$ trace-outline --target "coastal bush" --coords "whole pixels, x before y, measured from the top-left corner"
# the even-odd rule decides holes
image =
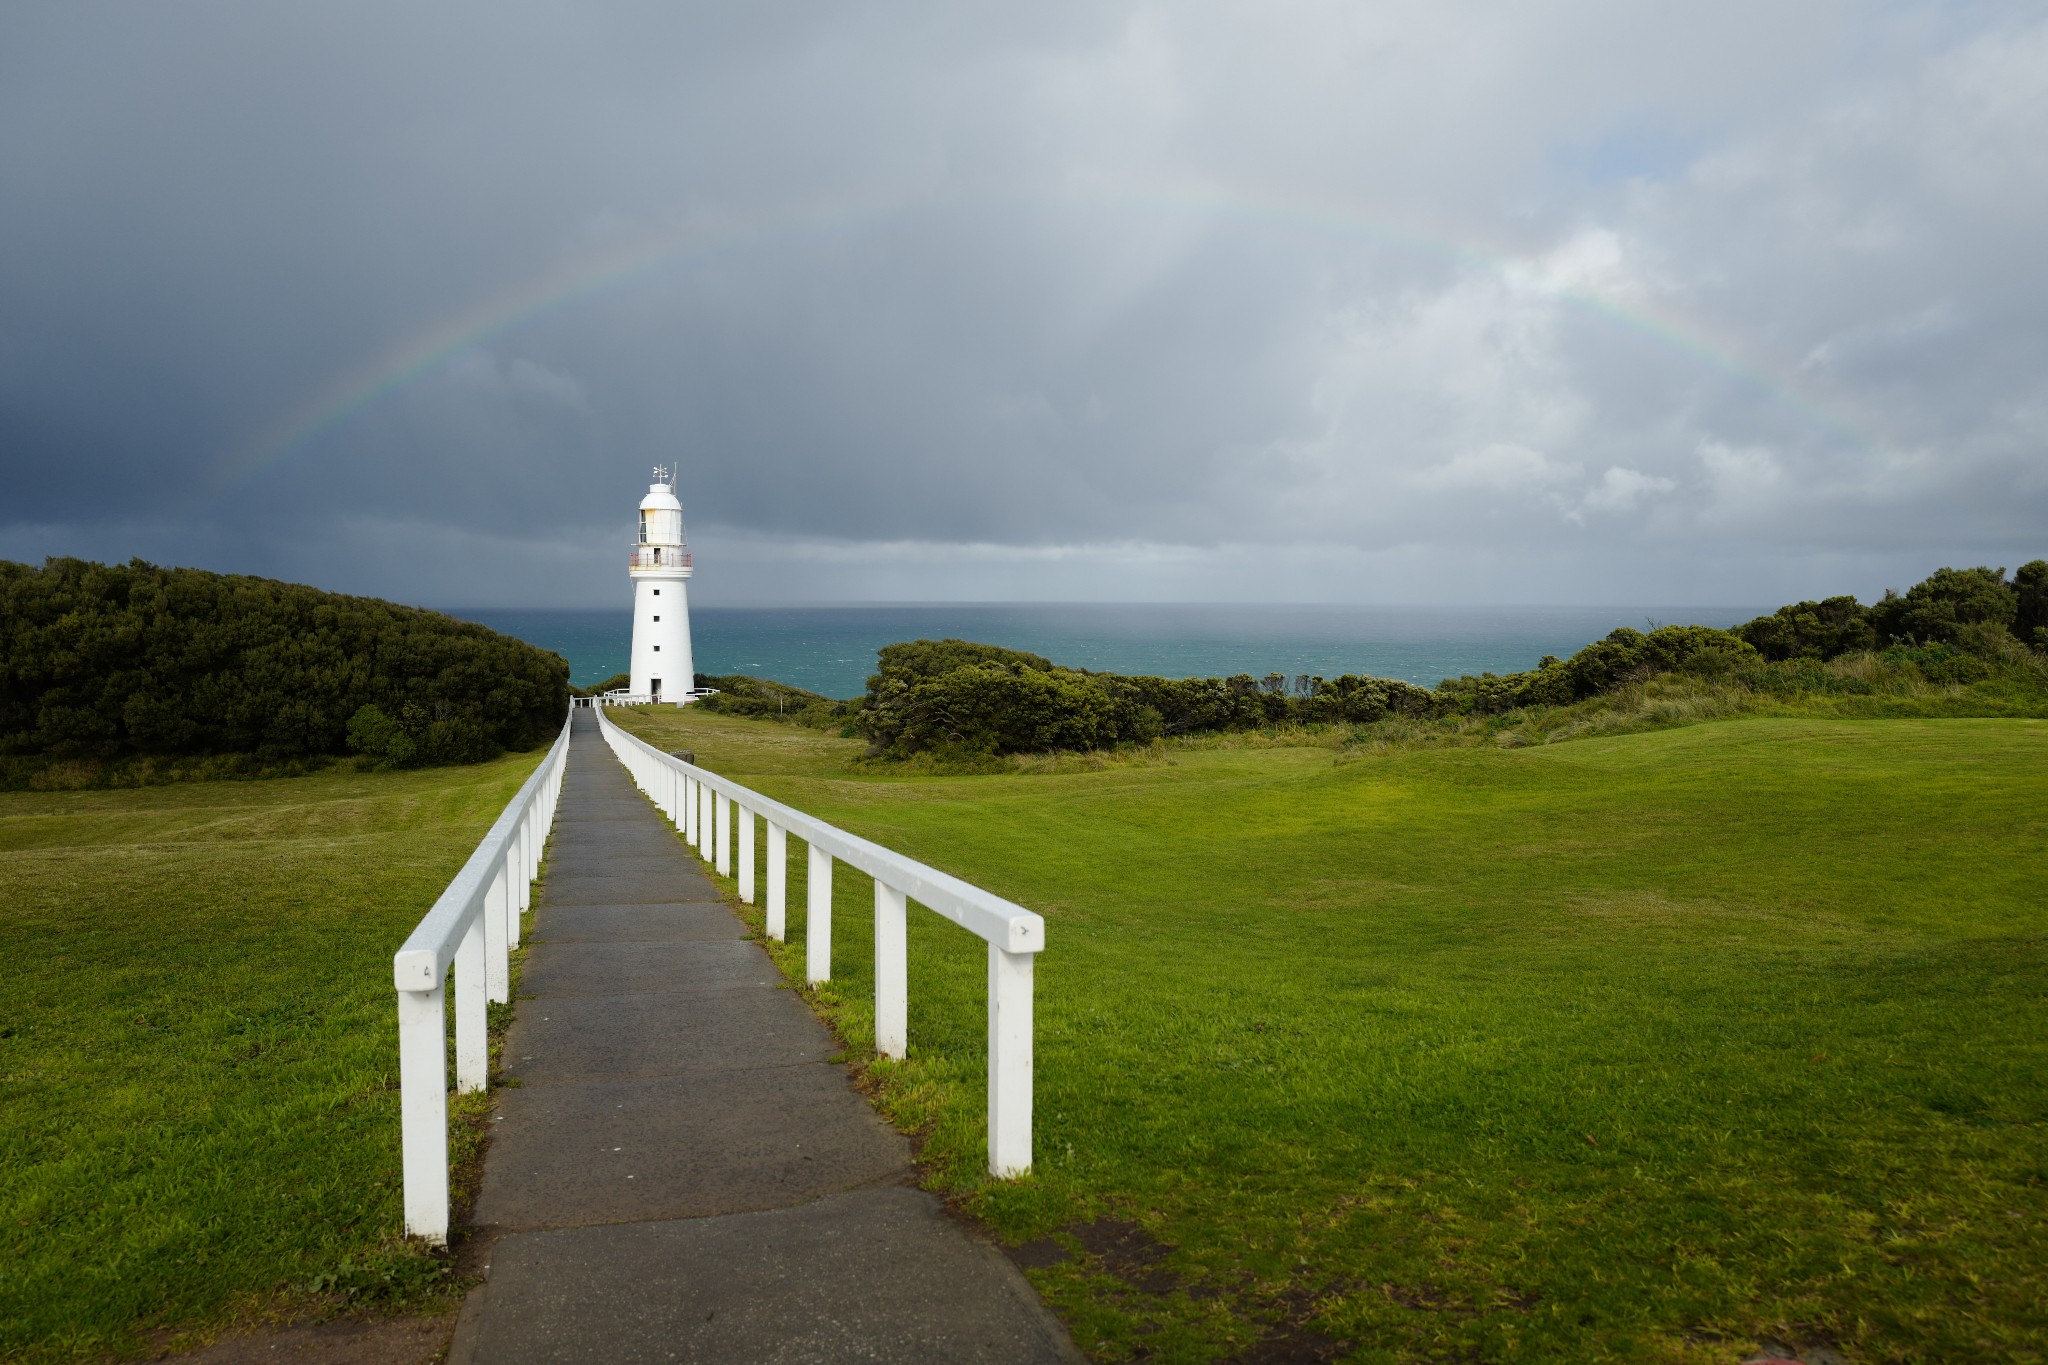
[[[1522,730],[1538,736],[1581,725],[1572,709],[1672,674],[1707,684],[1710,700],[1689,683],[1682,696],[1630,704],[1626,724],[1636,726],[1703,714],[1733,714],[1759,698],[1913,696],[1932,688],[1988,687],[1998,692],[1997,714],[2035,713],[2048,701],[2048,659],[2022,641],[2048,645],[2048,561],[2036,560],[2008,580],[2001,568],[1941,569],[1903,594],[1894,591],[1870,608],[1847,595],[1794,604],[1729,630],[1693,625],[1617,629],[1565,659],[1547,655],[1530,671],[1445,678],[1434,690],[1384,678],[1266,675],[1175,679],[1118,675],[1061,667],[1036,654],[958,640],[923,640],[885,646],[864,697],[844,710],[877,757],[1004,755],[1142,744],[1160,738],[1316,725],[1380,726],[1394,720],[1434,724],[1462,734],[1467,719],[1520,717]]]
[[[507,749],[528,750],[556,732],[567,704],[567,666],[560,657],[494,631],[431,611],[254,577],[157,566],[138,560],[115,566],[53,558],[40,567],[0,561],[0,755],[99,764],[171,756],[247,755],[266,763],[359,753],[389,766],[483,761]]]
[[[715,689],[717,694],[702,698],[692,705],[716,714],[785,721],[826,729],[842,728],[848,705],[806,689],[749,675],[711,675],[695,674],[695,687]]]
[[[1882,643],[1957,643],[1969,626],[1992,626],[2003,632],[2015,622],[2019,600],[2014,585],[2006,580],[2003,569],[1981,567],[1961,570],[1943,567],[1902,595],[1888,591],[1870,612]]]

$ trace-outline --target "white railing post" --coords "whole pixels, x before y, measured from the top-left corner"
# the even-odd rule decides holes
[[[991,1174],[1006,1178],[1028,1173],[1032,1163],[1033,1027],[1032,1023],[1034,954],[1008,952],[992,942],[988,947],[988,1155]]]
[[[807,910],[804,978],[814,987],[831,979],[833,863],[842,860],[875,879],[875,1045],[878,1056],[907,1057],[907,919],[910,899],[980,936],[987,943],[987,1147],[989,1172],[1001,1178],[1020,1176],[1032,1169],[1034,960],[1045,944],[1045,921],[1020,906],[656,750],[600,716],[600,726],[613,750],[628,767],[649,761],[681,774],[694,792],[695,841],[701,855],[725,875],[737,856],[743,896],[751,903],[755,884],[751,822],[757,815],[766,821],[768,869],[766,932],[781,941],[787,933],[787,836],[794,831],[807,845]],[[736,852],[731,822],[735,812],[742,823]]]
[[[521,935],[521,917],[524,906],[526,882],[519,876],[525,860],[519,846],[521,841],[517,832],[508,842],[503,857],[507,893],[504,899],[505,935],[508,953],[519,946]],[[509,992],[509,965],[508,961],[507,982]]]
[[[786,939],[786,886],[787,872],[786,829],[768,819],[766,837],[767,886],[766,890],[765,925],[767,936],[779,942]]]
[[[454,954],[454,990],[456,1087],[459,1092],[467,1093],[485,1090],[488,1079],[488,1018],[485,916],[473,917]]]
[[[735,800],[734,811],[737,822],[738,848],[738,894],[743,904],[755,904],[755,833],[753,812]]]
[[[832,858],[814,844],[807,844],[807,885],[806,972],[808,984],[817,985],[831,978],[831,959]]]
[[[697,782],[685,773],[682,780],[681,808],[677,824],[686,845],[694,845],[696,826],[696,796]]]
[[[506,937],[506,905],[508,888],[502,859],[498,859],[486,892],[480,916],[484,922],[485,938],[486,976],[489,1000],[496,1003],[509,1002],[509,958]]]
[[[714,866],[718,875],[725,876],[731,874],[732,801],[725,793],[718,793],[715,797],[715,822],[714,831],[715,851]]]
[[[877,1054],[901,1060],[907,1055],[907,897],[878,879],[874,883],[875,915],[874,933],[875,1047]]]
[[[444,988],[438,981],[429,991],[398,991],[397,1000],[400,1042],[402,1148],[405,1231],[432,1243],[446,1244],[449,1225],[449,1184],[447,1142],[446,1042]]]

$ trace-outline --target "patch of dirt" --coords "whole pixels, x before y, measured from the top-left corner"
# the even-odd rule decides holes
[[[1231,1358],[1228,1365],[1318,1365],[1339,1359],[1351,1351],[1356,1343],[1346,1339],[1335,1338],[1309,1325],[1323,1296],[1303,1288],[1291,1289],[1279,1302],[1284,1314],[1281,1323],[1248,1349]]]
[[[1141,1293],[1164,1295],[1182,1287],[1180,1280],[1161,1266],[1173,1249],[1158,1241],[1135,1222],[1100,1217],[1088,1223],[1070,1223],[1057,1231],[1081,1244],[1081,1255]],[[1006,1256],[1023,1269],[1043,1268],[1063,1263],[1071,1258],[1068,1248],[1051,1236],[1001,1248]]]
[[[175,1360],[180,1365],[254,1365],[281,1361],[308,1362],[312,1365],[429,1365],[442,1359],[456,1326],[457,1314],[452,1312],[426,1317],[339,1319],[321,1323],[265,1328],[225,1338],[195,1350],[155,1355],[158,1360]]]

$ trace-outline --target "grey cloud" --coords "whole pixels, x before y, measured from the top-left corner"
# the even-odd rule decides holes
[[[1907,581],[1940,561],[2032,557],[2048,508],[2039,240],[2048,239],[2048,26],[2025,7],[1727,5],[1679,14],[1618,3],[1462,6],[1273,5],[846,6],[18,7],[0,26],[0,555],[142,553],[444,602],[615,600],[617,550],[646,464],[681,462],[690,524],[735,570],[703,579],[710,596],[1252,596],[1763,601]],[[277,458],[251,459],[259,437],[358,371],[368,398]],[[379,379],[375,361],[444,331],[468,341]]]

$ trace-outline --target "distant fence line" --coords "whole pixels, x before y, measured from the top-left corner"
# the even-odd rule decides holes
[[[399,1026],[405,1230],[431,1242],[446,1243],[449,1227],[448,1106],[446,984],[453,968],[456,1090],[480,1092],[488,1085],[488,1003],[510,1001],[510,950],[519,944],[521,912],[531,904],[531,890],[558,803],[571,728],[566,720],[554,744],[393,959]]]
[[[907,1055],[907,902],[915,900],[987,942],[987,1145],[989,1170],[1000,1178],[1024,1174],[1032,1165],[1033,1016],[1034,960],[1046,941],[1043,917],[996,895],[819,820],[655,747],[620,728],[598,707],[599,730],[642,790],[721,876],[737,873],[739,896],[747,904],[756,904],[755,817],[760,816],[766,835],[766,932],[779,942],[786,938],[787,835],[794,832],[808,844],[805,951],[806,978],[813,986],[831,978],[832,871],[835,858],[872,877],[875,897],[875,1046],[878,1054],[899,1059]]]
[[[835,858],[871,876],[875,893],[875,1043],[877,1054],[901,1059],[908,1054],[907,904],[913,899],[987,942],[987,1166],[999,1178],[1024,1174],[1032,1165],[1034,963],[1046,940],[1043,918],[1000,897],[796,810],[656,748],[619,728],[604,712],[617,698],[578,699],[593,711],[606,742],[642,790],[721,876],[736,873],[741,900],[756,904],[755,816],[766,826],[766,932],[779,942],[786,938],[787,835],[795,832],[808,846],[805,976],[813,986],[831,978],[832,868]],[[510,959],[557,808],[568,755],[571,720],[461,869],[392,959],[399,1027],[405,1231],[433,1243],[446,1243],[450,1225],[447,1029],[449,972],[453,972],[456,1091],[479,1092],[488,1087],[488,1004],[510,999]]]

